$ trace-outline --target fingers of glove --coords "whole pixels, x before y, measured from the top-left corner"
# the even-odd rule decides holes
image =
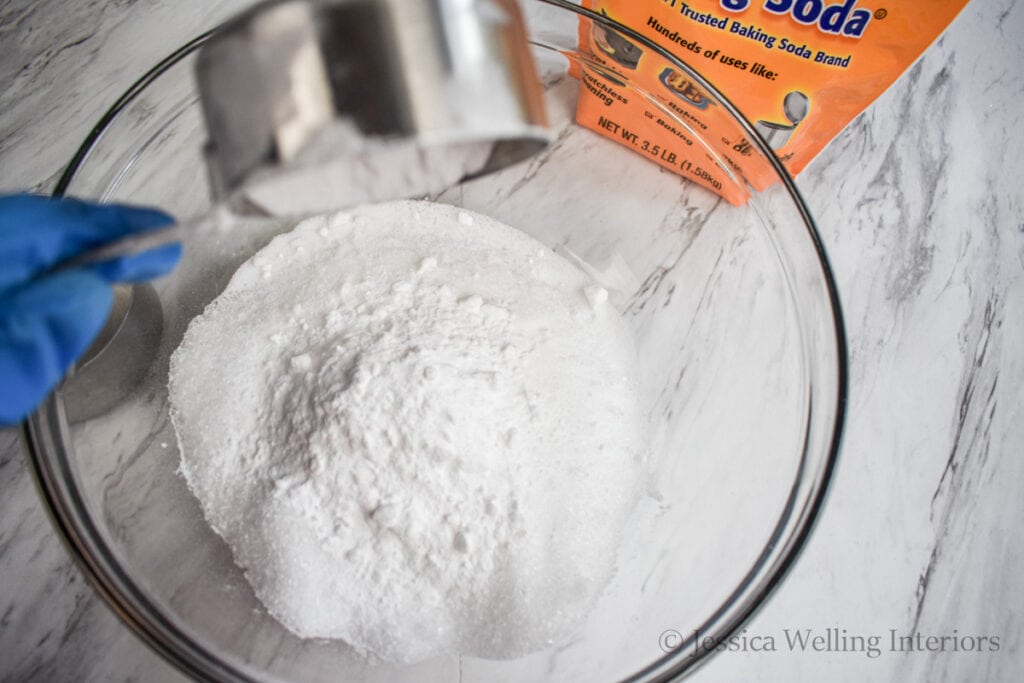
[[[29,195],[0,196],[0,290],[31,279],[62,260],[82,251],[100,245],[127,234],[163,227],[173,223],[173,218],[160,210],[112,204],[102,205],[71,199],[53,199]]]
[[[7,292],[0,303],[0,375],[5,379],[0,384],[0,423],[12,424],[25,418],[59,382],[73,362],[83,353],[102,328],[112,306],[113,294],[111,287],[100,275],[84,269],[58,273]]]
[[[172,270],[181,258],[182,252],[181,243],[160,247],[144,252],[123,257],[91,266],[91,269],[109,282],[137,282],[149,280],[166,274]]]

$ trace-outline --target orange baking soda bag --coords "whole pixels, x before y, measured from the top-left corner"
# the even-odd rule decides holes
[[[585,0],[581,5],[643,35],[700,73],[744,114],[793,175],[799,173],[853,118],[865,109],[929,46],[965,5],[965,0]],[[664,167],[701,184],[736,204],[745,202],[749,190],[731,174],[736,170],[757,189],[764,189],[775,176],[769,165],[755,153],[744,129],[686,70],[614,29],[587,18],[580,22],[580,48],[588,57],[573,70],[581,82],[577,122],[637,151]],[[624,87],[627,81],[644,93]]]

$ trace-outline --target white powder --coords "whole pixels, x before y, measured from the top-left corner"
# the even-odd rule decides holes
[[[414,141],[369,138],[350,123],[335,122],[320,129],[286,169],[263,170],[248,180],[244,189],[244,201],[266,214],[274,216],[305,216],[379,201],[434,194],[482,170],[495,146],[487,141],[449,141],[445,144],[422,145]]]
[[[623,527],[638,493],[645,458],[631,338],[607,296],[587,275],[528,236],[480,215],[437,204],[403,201],[308,220],[273,241],[239,269],[222,295],[193,321],[171,362],[172,419],[182,448],[182,471],[213,529],[226,540],[264,606],[299,637],[342,638],[358,650],[394,662],[414,662],[445,653],[507,659],[541,648],[572,634],[610,578]]]

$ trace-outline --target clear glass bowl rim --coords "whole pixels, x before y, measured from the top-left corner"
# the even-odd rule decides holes
[[[835,414],[826,453],[802,453],[802,463],[783,514],[763,552],[737,587],[697,631],[702,639],[709,638],[721,643],[740,630],[765,604],[804,550],[825,502],[837,461],[845,420],[848,389],[848,355],[844,321],[836,281],[815,222],[791,176],[765,140],[731,101],[692,67],[629,27],[565,0],[534,0],[572,13],[612,29],[665,58],[713,95],[740,125],[750,141],[771,164],[803,220],[829,300],[837,363],[836,371]],[[69,456],[54,438],[63,416],[52,394],[22,425],[32,473],[51,520],[70,553],[96,591],[130,629],[157,653],[184,673],[198,680],[249,682],[255,680],[183,632],[154,603],[121,566],[96,527],[75,484]],[[202,46],[217,29],[213,29],[191,40],[159,62],[126,90],[98,121],[74,155],[54,188],[53,197],[62,197],[104,133],[124,109],[165,72]],[[700,647],[696,634],[684,635],[680,645],[626,680],[633,681],[669,681],[687,676],[709,660],[716,650]],[[785,549],[779,557],[770,558],[771,550],[781,542]],[[783,535],[787,522],[793,526]]]

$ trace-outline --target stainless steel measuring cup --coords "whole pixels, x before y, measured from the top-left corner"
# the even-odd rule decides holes
[[[240,211],[256,208],[270,214],[292,214],[341,208],[362,202],[422,195],[520,161],[543,148],[549,140],[542,92],[530,52],[520,8],[515,0],[275,0],[260,4],[225,25],[201,50],[196,73],[208,132],[207,157],[214,191]]]

